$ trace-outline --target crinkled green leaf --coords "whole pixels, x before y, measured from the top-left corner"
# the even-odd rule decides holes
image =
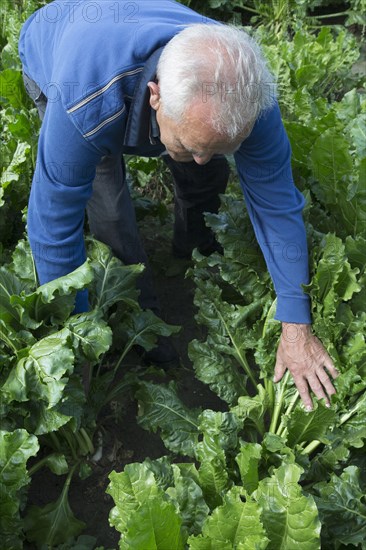
[[[256,382],[246,356],[246,348],[252,346],[252,339],[248,337],[248,331],[246,325],[248,317],[259,307],[257,303],[246,306],[236,306],[225,302],[222,298],[222,292],[220,288],[208,282],[204,283],[198,282],[199,288],[196,292],[195,298],[195,302],[199,309],[197,316],[197,320],[209,328],[210,339],[209,340],[210,344],[225,357],[229,358],[232,365],[229,374],[232,378],[231,386],[237,384],[237,374],[234,372],[238,369],[247,375],[256,387]],[[243,388],[242,393],[247,393]],[[229,382],[227,380],[222,383]]]
[[[159,430],[164,443],[168,449],[176,453],[190,456],[194,456],[195,450],[198,440],[198,412],[190,409],[183,404],[178,397],[173,385],[166,386],[143,382],[142,381],[136,394],[139,403],[138,422],[144,428],[155,432]]]
[[[173,504],[169,502],[163,501],[158,497],[154,497],[147,500],[141,504],[137,511],[132,514],[127,525],[127,531],[120,541],[119,546],[120,550],[129,550],[132,548],[142,548],[154,550],[184,550],[185,546],[185,538],[182,534],[181,529],[181,519],[178,515]]]
[[[110,522],[121,533],[120,548],[144,548],[172,550],[184,549],[184,541],[181,531],[181,519],[178,514],[173,503],[169,501],[168,497],[162,489],[158,487],[154,474],[148,462],[140,464],[136,463],[127,465],[122,473],[112,472],[109,477],[111,481],[106,491],[113,497],[115,505],[110,514]]]
[[[11,302],[11,297],[14,295],[18,295],[22,293],[22,291],[27,291],[28,287],[27,283],[19,279],[16,275],[12,273],[4,267],[0,267],[0,319],[6,323],[19,330],[20,328],[20,321],[18,313]]]
[[[21,532],[22,524],[20,520],[19,511],[20,502],[19,497],[19,490],[30,482],[26,467],[29,457],[36,455],[39,449],[37,438],[33,435],[29,434],[26,430],[18,429],[12,432],[0,431],[0,485],[1,489],[0,508],[0,537],[4,548],[11,548],[18,549],[22,548],[22,536]]]
[[[332,475],[330,481],[318,483],[314,487],[318,495],[315,498],[319,511],[323,527],[322,535],[327,542],[332,541],[334,545],[341,544],[357,546],[361,544],[361,548],[366,540],[366,509],[364,492],[361,490],[359,480],[359,470],[354,466],[348,466],[343,472],[339,478],[336,474]]]
[[[348,236],[345,241],[345,248],[346,254],[352,266],[359,268],[361,272],[365,270],[366,264],[366,239],[361,235],[357,235],[355,238]]]
[[[41,435],[55,431],[69,422],[73,430],[78,429],[81,423],[81,418],[84,414],[86,397],[84,388],[81,380],[78,375],[72,374],[69,379],[63,391],[61,400],[51,409],[46,402],[39,400],[32,399],[26,403],[22,403],[23,411],[27,413],[24,423],[26,428],[31,432],[37,435]]]
[[[11,268],[12,270],[20,280],[29,283],[30,289],[34,291],[37,286],[38,282],[35,264],[30,246],[29,241],[25,239],[23,239],[18,242],[12,255],[12,261]]]
[[[155,347],[159,335],[164,336],[169,336],[180,331],[180,327],[178,326],[168,324],[150,310],[143,311],[139,310],[131,313],[121,327],[120,330],[123,335],[129,350],[133,345],[139,345],[148,351]]]
[[[111,345],[112,341],[112,331],[105,321],[103,320],[99,311],[93,311],[72,317],[66,324],[71,333],[73,340],[73,346],[78,355],[81,360],[86,359],[92,364],[96,364],[102,355],[107,352]]]
[[[189,356],[194,365],[195,373],[197,377],[200,381],[209,385],[210,389],[222,399],[228,403],[232,403],[236,402],[239,396],[246,393],[246,375],[233,364],[232,357],[223,354],[214,344],[209,336],[207,341],[202,343],[194,339],[189,345]]]
[[[174,474],[174,487],[169,487],[166,492],[177,504],[180,515],[182,519],[182,527],[187,535],[200,533],[204,522],[209,513],[209,509],[204,499],[201,487],[197,484],[198,474],[196,470],[194,476],[191,475],[191,465],[187,464],[181,464],[177,465],[173,464],[172,466]]]
[[[203,436],[217,442],[219,448],[225,451],[230,451],[237,448],[238,440],[238,433],[241,428],[241,424],[233,412],[218,412],[207,409],[201,413],[198,419],[199,421],[199,430],[205,435]]]
[[[226,451],[231,452],[236,449],[238,440],[238,432],[240,428],[240,424],[235,416],[230,412],[223,413],[206,410],[199,416],[199,430],[203,435],[202,441],[197,444],[195,452],[196,459],[200,461],[199,474],[199,480],[206,500],[211,508],[221,503],[223,493],[230,485],[226,459]]]
[[[286,422],[286,426],[288,431],[287,440],[287,445],[293,447],[297,444],[304,442],[309,442],[313,440],[321,440],[326,433],[329,427],[333,425],[336,415],[334,409],[325,407],[321,402],[315,404],[313,411],[309,412],[305,411],[302,407],[298,407],[291,413]]]
[[[11,105],[16,108],[20,108],[24,105],[25,101],[25,92],[22,78],[22,74],[20,70],[16,70],[9,68],[0,72],[0,96],[7,101]]]
[[[64,455],[60,453],[52,453],[46,457],[44,464],[46,466],[51,470],[51,472],[57,475],[63,475],[68,473],[69,467],[66,460]]]
[[[353,140],[357,155],[361,158],[366,157],[366,113],[362,113],[357,116],[353,121],[352,125],[350,129],[350,134]]]
[[[1,174],[0,185],[4,190],[13,182],[18,182],[23,168],[24,168],[24,164],[28,159],[30,154],[31,148],[30,144],[25,142],[19,142],[15,151],[11,162],[5,169]],[[1,80],[1,72],[0,74],[0,82]]]
[[[261,385],[257,386],[258,394],[252,397],[245,396],[239,397],[238,404],[231,409],[242,422],[243,420],[245,428],[248,423],[248,421],[254,425],[259,433],[264,434],[265,430],[265,415],[269,408],[269,397],[267,393]]]
[[[110,482],[106,491],[114,500],[115,506],[110,513],[110,522],[119,532],[124,533],[127,529],[128,522],[130,518],[144,502],[148,500],[163,494],[163,491],[158,487],[153,473],[148,464],[131,463],[125,467],[123,472],[119,473],[112,471],[109,476]]]
[[[136,309],[138,294],[136,287],[136,280],[145,268],[142,264],[136,265],[125,265],[117,258],[112,253],[111,249],[106,245],[93,239],[90,244],[88,251],[88,255],[91,261],[91,265],[94,279],[92,297],[92,306],[101,309],[104,313],[114,304],[121,301]]]
[[[295,164],[299,163],[307,169],[309,169],[309,154],[314,144],[315,139],[319,136],[319,131],[315,128],[310,127],[295,121],[286,121],[285,126],[291,143],[292,153],[292,158]]]
[[[19,295],[11,297],[11,303],[18,313],[23,325],[30,328],[35,328],[42,323],[49,324],[56,324],[61,323],[69,317],[75,306],[75,297],[76,291],[84,288],[91,282],[93,275],[92,269],[87,261],[78,268],[72,272],[64,276],[49,282],[37,288],[35,292],[28,294],[22,293]]]
[[[303,550],[318,550],[320,546],[320,523],[316,506],[313,497],[303,495],[299,481],[302,469],[294,464],[287,464],[275,470],[271,476],[260,481],[258,488],[252,495],[263,510],[261,518],[269,541],[268,550],[274,550],[299,547]]]
[[[363,392],[360,396],[356,403],[355,403],[344,412],[339,421],[342,431],[342,438],[344,442],[353,447],[363,448],[366,437],[366,392]]]
[[[352,190],[352,197],[350,197],[348,191],[354,167],[349,143],[335,128],[329,128],[315,141],[311,156],[311,160],[315,177],[319,180],[319,185],[313,188],[319,200],[330,210],[339,217],[338,222],[342,225],[342,230],[355,236],[365,230],[366,216],[365,209],[366,199],[366,193],[364,177],[365,163],[363,167],[363,172],[356,190]]]
[[[261,445],[254,443],[243,443],[240,448],[240,452],[235,459],[238,465],[242,482],[245,490],[250,494],[258,487],[259,477],[259,464],[261,457]]]
[[[359,270],[356,268],[352,269],[345,256],[345,249],[344,245],[340,239],[334,235],[328,234],[325,239],[324,246],[320,260],[317,261],[317,266],[316,271],[310,284],[306,287],[313,298],[314,305],[321,316],[327,319],[328,325],[330,318],[334,317],[340,300],[348,300],[352,297],[353,293],[360,291],[360,286],[356,280],[356,276]],[[315,327],[317,327],[317,317],[315,320]]]
[[[36,342],[28,351],[27,355],[18,361],[17,365],[10,373],[8,378],[2,388],[3,393],[8,401],[14,400],[21,402],[31,399],[42,400],[47,403],[49,408],[53,407],[61,400],[63,392],[68,380],[67,376],[72,372],[73,368],[74,355],[72,351],[69,347],[70,332],[65,328],[46,337]]]
[[[20,357],[26,352],[26,348],[32,346],[36,341],[35,337],[27,330],[17,330],[12,327],[10,323],[6,323],[3,319],[0,319],[0,341],[4,344],[9,356],[7,361],[9,361],[7,366],[10,366],[10,363],[14,361],[16,357]],[[5,364],[5,360],[2,364],[4,366]]]
[[[207,518],[202,530],[202,535],[195,537],[191,536],[188,540],[190,550],[206,550],[237,549],[246,550],[253,549],[264,550],[268,545],[268,540],[260,518],[261,514],[261,510],[257,503],[253,502],[242,502],[241,497],[244,493],[240,487],[234,487],[225,496],[224,504],[213,511],[212,515]]]

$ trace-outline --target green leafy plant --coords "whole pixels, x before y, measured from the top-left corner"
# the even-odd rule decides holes
[[[29,540],[38,543],[59,544],[80,533],[84,525],[72,515],[67,498],[69,486],[75,471],[84,478],[90,472],[89,460],[96,452],[95,440],[99,414],[103,407],[133,383],[134,375],[116,382],[116,376],[129,350],[136,344],[148,350],[154,346],[158,335],[169,335],[178,328],[168,326],[151,312],[141,310],[137,301],[136,279],[143,269],[141,265],[125,266],[112,255],[108,247],[96,241],[90,241],[88,261],[71,274],[38,287],[31,253],[27,242],[22,240],[14,251],[12,263],[0,268],[0,353],[2,360],[2,368],[0,373],[2,442],[0,478],[4,490],[0,528],[3,540],[13,548],[21,548],[22,530],[19,508],[25,497],[19,490],[29,484],[32,475],[43,467],[47,467],[58,475],[67,474],[64,488],[59,499],[43,508],[33,507],[28,511],[23,527]],[[87,313],[73,315],[75,293],[90,286],[91,308]],[[108,351],[114,354],[113,366],[103,368],[103,359]],[[38,455],[40,449],[43,456],[27,470],[27,463],[30,456]],[[115,336],[119,340],[112,342],[112,328]]]

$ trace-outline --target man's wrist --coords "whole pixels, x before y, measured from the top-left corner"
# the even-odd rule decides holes
[[[302,338],[307,336],[311,334],[311,324],[301,323],[296,323],[282,322],[282,335],[289,343],[298,341]]]

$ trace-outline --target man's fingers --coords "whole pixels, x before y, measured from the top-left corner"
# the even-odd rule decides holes
[[[317,375],[319,379],[326,391],[328,395],[329,396],[330,396],[336,393],[336,391],[328,376],[324,370],[320,369],[317,373]]]
[[[279,382],[282,378],[286,370],[286,368],[285,364],[281,361],[277,359],[274,372],[274,376],[273,380],[275,383]]]
[[[333,379],[337,378],[340,373],[339,372],[335,367],[333,364],[333,363],[329,356],[325,358],[324,363],[325,366],[328,371],[331,375]]]
[[[311,389],[317,398],[318,399],[324,399],[328,408],[330,405],[330,403],[328,398],[324,391],[323,387],[319,380],[318,376],[314,375],[308,377],[308,382],[310,386]]]
[[[313,408],[312,400],[311,399],[308,385],[306,380],[302,378],[298,379],[294,379],[294,381],[299,393],[301,399],[307,411],[311,411]]]

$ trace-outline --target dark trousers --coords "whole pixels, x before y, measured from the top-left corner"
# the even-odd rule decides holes
[[[159,306],[152,282],[152,278],[146,254],[142,245],[138,230],[134,210],[125,176],[125,165],[122,157],[103,157],[97,168],[93,186],[93,193],[87,205],[87,213],[90,230],[94,237],[111,247],[114,254],[126,264],[144,263],[147,267],[139,282],[141,307],[149,308],[158,313]],[[229,166],[225,156],[217,155],[204,165],[199,165],[193,161],[186,163],[177,162],[165,153],[162,157],[172,173],[175,185],[174,202],[174,211],[175,215],[173,237],[173,249],[179,255],[189,255],[196,246],[207,251],[214,240],[211,230],[205,226],[203,212],[217,212],[220,204],[219,194],[225,191],[229,175]],[[39,115],[42,121],[46,111],[47,99],[34,81],[24,74],[24,81],[27,92],[37,106]]]

